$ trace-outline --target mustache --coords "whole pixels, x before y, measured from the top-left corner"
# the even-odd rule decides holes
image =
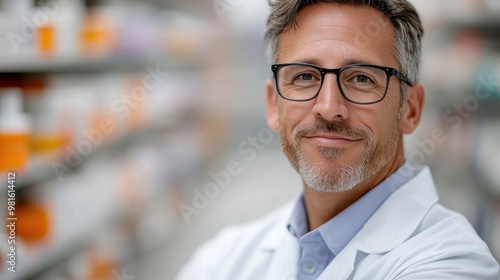
[[[363,139],[368,140],[372,138],[371,133],[365,130],[361,129],[352,128],[348,123],[341,121],[330,122],[323,119],[320,119],[311,126],[307,127],[297,127],[292,134],[292,138],[297,139],[297,138],[306,137],[317,134],[324,133],[333,133],[342,136],[358,139]]]

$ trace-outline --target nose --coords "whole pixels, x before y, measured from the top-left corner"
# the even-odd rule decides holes
[[[337,77],[334,73],[329,73],[325,75],[322,87],[320,92],[318,96],[316,97],[315,102],[313,109],[313,113],[315,117],[324,119],[328,121],[341,120],[345,120],[349,118],[349,111],[346,105],[348,101],[342,96],[339,86],[337,83]]]

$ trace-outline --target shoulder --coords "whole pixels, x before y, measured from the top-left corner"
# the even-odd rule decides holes
[[[419,235],[432,236],[432,240],[437,240],[442,243],[453,242],[454,247],[461,245],[469,247],[471,250],[487,252],[489,253],[489,249],[483,240],[478,235],[473,227],[467,219],[461,214],[447,208],[438,203],[431,208],[415,232],[414,237]]]
[[[410,235],[403,240],[399,241],[397,246],[387,252],[370,252],[356,268],[354,279],[402,279],[409,280],[432,279],[488,279],[495,280],[500,279],[500,268],[484,241],[479,237],[473,227],[464,216],[446,208],[437,203],[430,207],[425,215],[414,229]]]
[[[440,204],[436,204],[429,212],[416,230],[413,236],[410,240],[413,243],[419,243],[425,253],[432,255],[453,258],[470,258],[471,263],[482,258],[471,257],[481,255],[493,259],[492,255],[486,243],[481,238],[467,219],[461,214],[444,207]]]
[[[446,208],[440,204],[436,204],[429,211],[411,237],[400,247],[401,260],[406,262],[400,275],[401,278],[406,277],[413,279],[412,277],[435,277],[437,272],[450,277],[465,277],[462,279],[497,279],[500,275],[499,265],[492,255],[487,245],[478,235],[475,230],[469,222],[463,215]]]

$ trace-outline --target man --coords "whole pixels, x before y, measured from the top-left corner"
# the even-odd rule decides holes
[[[427,167],[416,167],[405,161],[402,135],[412,133],[420,122],[424,101],[424,87],[420,84],[418,75],[423,29],[418,15],[413,6],[405,0],[275,0],[270,2],[271,12],[267,26],[266,39],[274,62],[272,66],[273,78],[267,82],[267,118],[269,126],[279,133],[283,149],[293,166],[303,179],[304,190],[295,201],[254,222],[225,229],[198,250],[180,274],[179,279],[337,279],[415,279],[500,279],[500,268],[487,247],[464,217],[440,205],[430,172]]]

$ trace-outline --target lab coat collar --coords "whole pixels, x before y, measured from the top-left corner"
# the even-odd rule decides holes
[[[293,201],[288,203],[277,211],[281,216],[277,221],[272,227],[269,233],[263,239],[260,246],[261,249],[267,251],[272,251],[277,249],[281,247],[280,245],[284,238],[288,239],[288,237],[296,239],[288,229],[287,225],[293,212],[294,207],[298,200],[303,196],[301,192]]]
[[[294,205],[299,197],[296,197],[293,201],[285,206],[285,210],[280,211],[282,215],[272,227],[269,232],[264,238],[259,246],[263,254],[272,255],[265,280],[295,279],[297,272],[297,266],[299,259],[300,249],[300,245],[296,237],[287,229],[287,225],[294,208]]]
[[[288,239],[290,237],[296,240],[297,239],[288,228],[288,225],[291,218],[296,205],[303,199],[303,193],[301,190],[292,200],[281,207],[274,212],[280,217],[277,218],[275,223],[269,233],[265,236],[261,242],[259,247],[263,250],[267,251],[271,251],[280,248],[280,245],[284,238]]]
[[[358,250],[368,254],[375,253],[384,253],[392,250],[407,240],[419,225],[432,206],[438,202],[438,197],[432,177],[431,173],[428,167],[424,167],[415,177],[391,195],[387,200],[373,215],[359,232],[359,237]]]

